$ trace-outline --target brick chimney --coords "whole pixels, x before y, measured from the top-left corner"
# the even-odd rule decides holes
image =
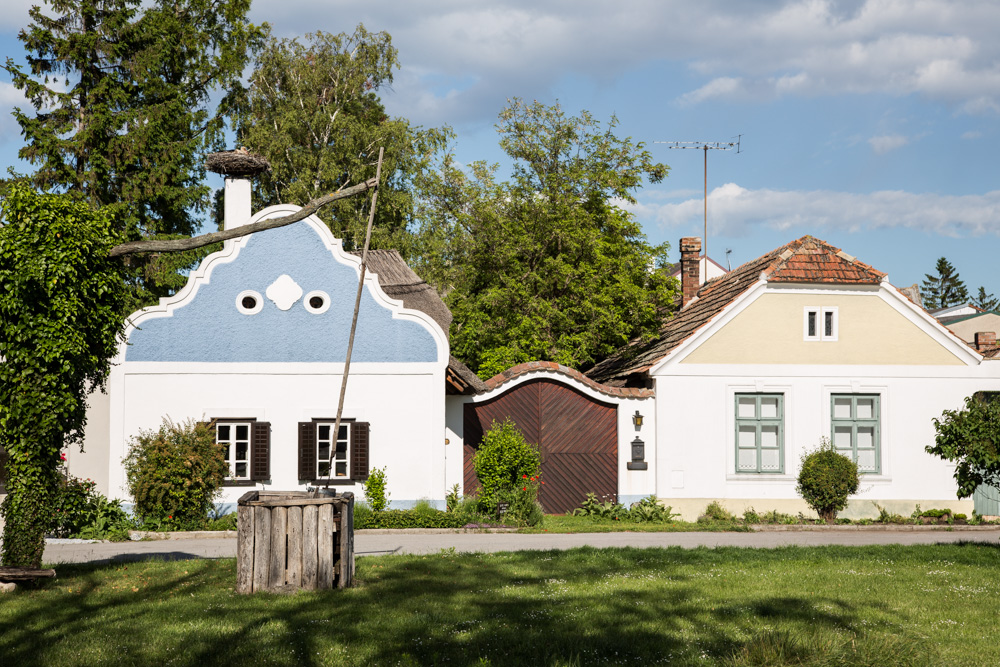
[[[996,332],[977,332],[974,336],[976,350],[982,352],[995,347],[997,342],[996,339]]]
[[[702,245],[702,240],[697,237],[685,237],[680,239],[681,265],[682,309],[696,296],[701,284],[700,275],[700,257]]]

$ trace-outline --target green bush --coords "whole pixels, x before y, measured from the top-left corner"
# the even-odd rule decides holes
[[[672,513],[672,507],[663,505],[660,503],[655,495],[650,495],[631,505],[628,511],[627,519],[637,523],[665,523],[670,521],[680,515]]]
[[[365,498],[371,510],[375,512],[380,512],[388,509],[390,494],[386,491],[387,485],[386,467],[372,469],[367,480],[363,485]]]
[[[595,493],[588,493],[585,499],[579,508],[573,510],[572,514],[578,516],[585,516],[597,519],[604,519],[616,521],[620,520],[628,514],[628,510],[620,503],[607,497],[603,499],[598,499]]]
[[[450,491],[446,495],[446,511],[453,512],[457,509],[461,500],[461,496],[459,492],[459,484],[454,484]]]
[[[824,522],[833,523],[838,513],[847,506],[849,496],[857,492],[860,485],[860,480],[857,465],[852,460],[836,451],[828,439],[823,438],[818,449],[803,455],[796,491]]]
[[[156,524],[164,529],[200,529],[206,525],[209,512],[228,471],[222,447],[214,443],[214,429],[209,425],[190,420],[182,424],[175,424],[165,419],[159,430],[142,431],[133,440],[127,457],[124,461],[128,488],[135,504],[135,514],[142,521]]]
[[[134,523],[122,509],[118,500],[111,501],[95,490],[96,484],[91,480],[83,480],[70,476],[62,480],[53,502],[53,512],[51,533],[59,537],[71,537],[94,539],[124,540],[128,538],[128,531],[134,527]]]
[[[735,520],[735,516],[723,507],[719,501],[712,501],[706,508],[704,512],[698,517],[697,522],[700,523],[723,522],[730,522]]]
[[[650,495],[633,504],[627,509],[620,503],[607,498],[600,500],[592,493],[588,493],[580,507],[574,510],[572,514],[578,516],[583,516],[614,521],[629,521],[637,523],[660,522],[664,523],[672,520],[678,516],[672,512],[672,507],[661,505],[655,495]]]
[[[359,512],[355,507],[354,524],[355,529],[379,528],[384,529],[429,528],[463,528],[467,523],[466,518],[460,515],[436,510],[429,512],[417,509],[401,510],[386,510],[379,512],[365,511]]]
[[[498,518],[506,525],[522,527],[540,525],[544,518],[544,512],[537,499],[540,483],[539,476],[522,475],[522,479],[519,485],[513,491],[502,493],[498,505],[503,511],[498,513]]]
[[[501,424],[494,422],[486,433],[473,460],[474,469],[481,486],[479,494],[480,509],[484,514],[498,515],[498,504],[502,502],[510,502],[514,492],[523,486],[522,482],[526,479],[537,476],[540,471],[541,458],[536,446],[527,442],[514,423],[508,419]]]

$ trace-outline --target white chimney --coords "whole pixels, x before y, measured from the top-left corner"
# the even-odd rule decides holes
[[[224,229],[229,230],[247,224],[251,216],[251,183],[249,179],[240,177],[227,175],[225,179],[224,200]]]

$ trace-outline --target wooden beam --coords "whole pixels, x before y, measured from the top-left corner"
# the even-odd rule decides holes
[[[42,578],[56,578],[56,573],[54,569],[42,569],[14,567],[0,567],[0,581],[27,581]]]

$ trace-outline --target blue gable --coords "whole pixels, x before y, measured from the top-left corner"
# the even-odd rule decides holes
[[[202,281],[194,295],[186,298],[170,315],[141,319],[129,338],[125,361],[216,362],[344,362],[358,281],[357,269],[339,262],[319,233],[305,221],[250,236],[233,261],[214,263],[208,278],[191,278]],[[415,320],[392,318],[393,310],[377,301],[368,285],[362,295],[352,362],[437,362],[437,342],[430,331]],[[269,287],[286,274],[302,294],[284,311],[266,295]],[[246,314],[237,307],[238,296],[248,291],[256,292],[262,305],[255,314]],[[329,306],[322,314],[306,309],[306,297],[317,290],[329,296]]]

